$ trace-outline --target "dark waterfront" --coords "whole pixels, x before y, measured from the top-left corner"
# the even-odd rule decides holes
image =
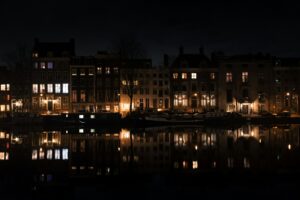
[[[189,198],[245,198],[272,198],[279,199],[292,198],[298,194],[300,165],[300,132],[299,125],[273,125],[268,127],[255,125],[244,125],[239,128],[229,129],[209,127],[156,127],[133,129],[129,130],[121,128],[110,129],[98,127],[54,127],[46,129],[39,127],[26,128],[22,127],[8,128],[0,131],[0,180],[1,192],[4,199],[20,198],[33,199],[51,199],[55,198],[72,199],[81,199],[95,196],[99,199],[124,198],[138,199],[142,196],[147,199],[160,198],[184,199]]]

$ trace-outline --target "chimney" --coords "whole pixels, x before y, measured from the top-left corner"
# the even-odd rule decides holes
[[[169,66],[169,56],[166,54],[164,54],[164,66],[167,67]]]
[[[184,50],[183,46],[180,46],[179,49],[179,54],[182,55],[183,55],[184,51]]]

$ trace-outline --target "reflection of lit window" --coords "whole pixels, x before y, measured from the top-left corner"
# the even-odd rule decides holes
[[[69,84],[67,83],[63,83],[63,91],[61,91],[65,94],[68,94],[69,92]]]
[[[45,62],[41,62],[40,64],[40,68],[43,69],[47,68],[46,67],[46,63]]]
[[[32,87],[32,92],[34,93],[38,93],[38,84],[33,84]]]
[[[229,157],[227,160],[227,164],[228,168],[233,168],[234,163],[234,159]]]
[[[242,72],[242,81],[243,83],[247,83],[248,81],[248,72]]]
[[[188,168],[188,162],[187,161],[183,161],[182,164],[183,168]]]
[[[192,166],[193,169],[197,169],[198,167],[198,161],[193,161]]]
[[[58,160],[60,159],[60,149],[55,149],[54,156],[55,159]]]
[[[62,152],[62,160],[68,160],[68,149],[63,149]]]
[[[49,93],[53,93],[53,84],[47,84],[47,92]]]
[[[61,91],[61,85],[59,84],[55,84],[55,93],[60,93]]]
[[[52,158],[52,149],[48,149],[47,152],[47,159],[51,160]]]
[[[191,79],[197,79],[197,73],[191,73]]]
[[[244,168],[250,168],[250,162],[248,158],[244,157],[243,161],[244,165]]]
[[[53,62],[48,62],[47,65],[48,69],[53,69]]]
[[[183,79],[187,79],[187,73],[182,73],[181,79],[182,78]]]
[[[229,72],[227,73],[226,74],[226,81],[227,83],[232,82],[232,74],[233,73]]]
[[[108,74],[110,74],[110,67],[106,67],[105,69],[105,73]]]
[[[45,154],[42,148],[40,148],[39,153],[39,157],[40,159],[44,159]]]
[[[38,158],[37,154],[37,150],[36,149],[32,151],[32,160],[37,160],[37,156]]]

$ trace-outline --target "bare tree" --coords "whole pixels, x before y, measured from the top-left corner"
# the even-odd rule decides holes
[[[134,94],[135,94],[138,88],[139,84],[137,78],[137,74],[135,70],[138,68],[141,63],[142,59],[146,57],[145,49],[144,49],[142,44],[138,41],[136,37],[132,35],[127,35],[120,37],[118,41],[113,42],[113,47],[112,51],[119,56],[118,57],[118,58],[120,62],[121,72],[121,88],[126,91],[126,93],[130,99],[129,112],[132,113],[132,106]]]

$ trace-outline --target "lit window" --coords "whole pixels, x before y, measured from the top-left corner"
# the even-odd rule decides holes
[[[45,93],[45,84],[40,84],[40,93]]]
[[[1,85],[0,88],[1,86],[1,91],[5,91],[5,84],[1,84]]]
[[[95,133],[95,129],[90,129],[91,134],[92,133]]]
[[[90,116],[91,119],[95,119],[95,115],[93,114],[91,115]]]
[[[32,151],[32,160],[37,160],[37,150],[36,149]]]
[[[79,115],[79,119],[84,119],[84,115],[80,114],[82,115]]]
[[[52,159],[52,152],[53,154],[52,149],[48,149],[47,152],[47,159],[50,160]]]
[[[39,63],[35,62],[33,64],[34,69],[38,69],[38,64]]]
[[[105,73],[108,74],[110,74],[110,67],[106,67],[105,69]]]
[[[248,72],[242,72],[242,81],[243,83],[247,83],[248,81]]]
[[[0,105],[0,111],[3,112],[5,111],[5,105]]]
[[[5,152],[0,152],[0,160],[5,160]]]
[[[126,80],[122,80],[122,85],[127,85],[127,84]]]
[[[63,93],[65,94],[69,93],[69,84],[67,83],[63,83]]]
[[[47,84],[47,92],[49,93],[53,93],[53,84]]]
[[[61,93],[61,84],[55,84],[55,93]]]
[[[62,152],[62,160],[68,160],[68,149],[63,149]]]
[[[211,80],[215,80],[215,73],[210,73],[210,78]]]
[[[191,79],[197,79],[197,73],[191,73]]]
[[[32,87],[32,92],[36,94],[37,92],[38,94],[38,84],[33,84]]]
[[[53,62],[48,62],[47,65],[48,69],[53,69]]]
[[[6,105],[6,111],[10,111],[10,105]]]
[[[182,73],[181,79],[182,78],[183,79],[187,79],[187,73]]]
[[[42,69],[46,69],[46,63],[45,62],[41,62],[40,65],[41,70]]]
[[[173,73],[173,79],[178,79],[178,73]]]
[[[84,133],[84,129],[79,129],[79,133]]]
[[[39,153],[39,157],[40,159],[44,159],[45,155],[45,154],[42,148],[40,148]]]
[[[226,81],[227,83],[232,82],[232,73],[231,72],[227,72],[226,75]]]
[[[6,91],[10,91],[10,84],[6,84]]]
[[[54,159],[57,160],[61,159],[60,158],[60,149],[55,149],[54,155]]]
[[[116,75],[119,71],[118,67],[114,67],[113,69],[115,74],[116,72]]]
[[[134,80],[134,82],[133,82],[135,86],[138,85],[138,80]]]

